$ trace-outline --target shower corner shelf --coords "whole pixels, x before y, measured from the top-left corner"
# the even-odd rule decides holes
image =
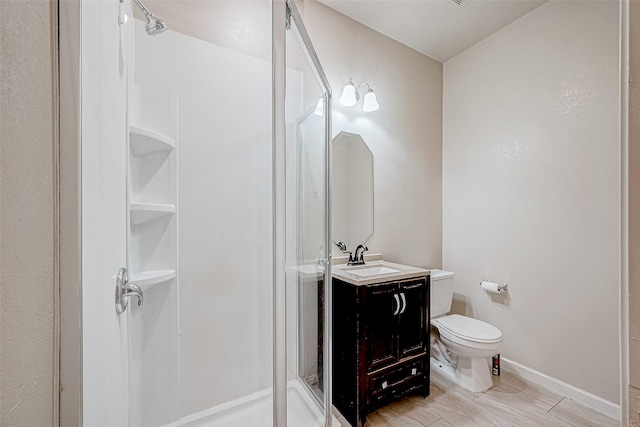
[[[161,204],[147,203],[131,202],[129,206],[131,223],[135,225],[138,225],[157,218],[175,214],[176,210],[176,206],[172,204]]]
[[[134,156],[139,157],[154,153],[165,151],[170,151],[175,149],[175,140],[167,136],[148,129],[132,125],[129,126],[131,152]]]
[[[130,281],[134,283],[143,288],[147,288],[151,286],[170,281],[176,277],[176,269],[170,269],[168,270],[164,270],[144,271],[132,274],[130,277]]]

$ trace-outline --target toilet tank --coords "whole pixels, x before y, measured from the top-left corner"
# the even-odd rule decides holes
[[[431,310],[430,317],[433,318],[446,314],[450,311],[453,297],[453,278],[456,273],[437,269],[431,269]]]

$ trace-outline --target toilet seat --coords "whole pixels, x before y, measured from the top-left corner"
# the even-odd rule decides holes
[[[502,332],[494,326],[480,320],[464,316],[454,314],[434,319],[433,322],[438,329],[440,334],[445,336],[452,341],[456,341],[462,344],[476,343],[480,345],[487,344],[495,344],[502,341]]]

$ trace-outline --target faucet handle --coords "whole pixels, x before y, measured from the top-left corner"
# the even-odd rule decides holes
[[[341,241],[336,243],[334,240],[333,243],[344,253],[348,253],[347,248],[345,243]]]
[[[358,248],[362,248],[362,251],[359,252],[359,257],[358,261],[362,261],[364,264],[364,252],[368,251],[368,247],[366,245],[362,244],[363,245],[359,245]],[[358,251],[355,252],[358,253]]]

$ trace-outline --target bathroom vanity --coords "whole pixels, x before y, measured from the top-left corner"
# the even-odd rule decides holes
[[[364,427],[368,413],[409,393],[416,392],[426,397],[429,393],[429,319],[430,271],[382,261],[378,261],[359,266],[333,265],[333,403],[354,427]]]

